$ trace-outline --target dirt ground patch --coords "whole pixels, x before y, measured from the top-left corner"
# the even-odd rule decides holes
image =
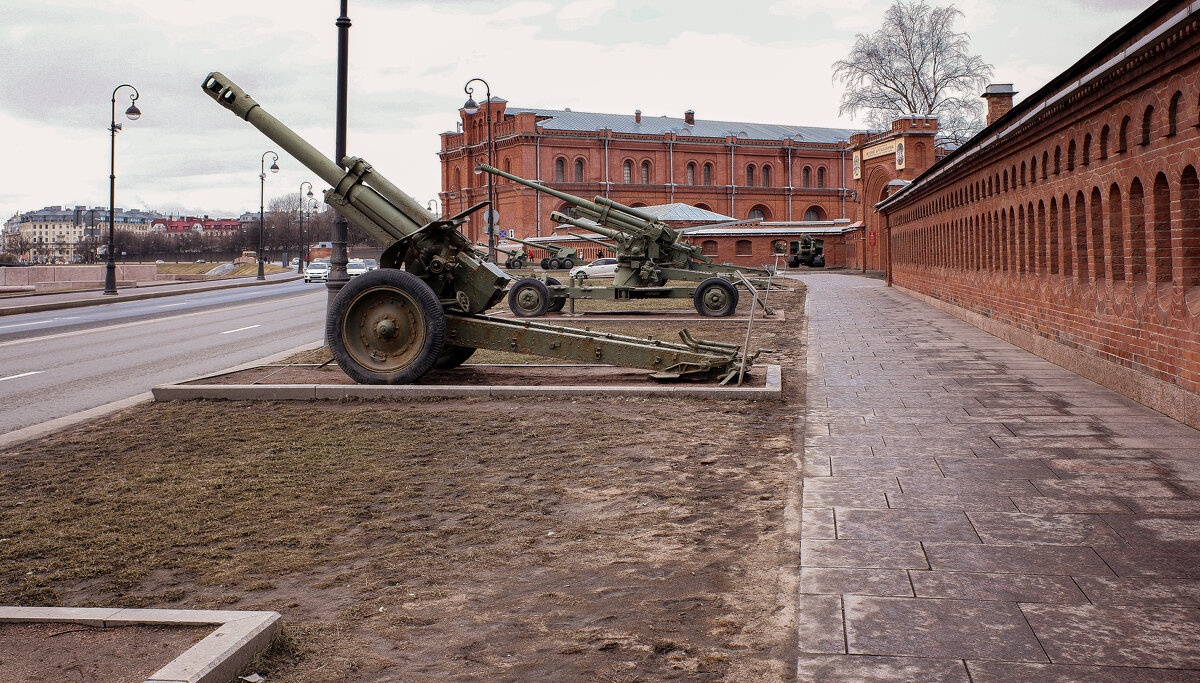
[[[802,406],[802,291],[787,297],[788,324],[758,326],[752,345],[777,349],[766,361],[784,366],[785,401],[753,404],[685,399],[470,399],[340,403],[181,402],[141,406],[0,454],[0,603],[21,605],[273,609],[284,613],[284,633],[270,652],[247,669],[279,682],[431,680],[784,680],[795,666],[793,600],[796,553],[793,428]],[[693,331],[708,338],[738,338],[743,326],[706,323]]]
[[[0,680],[12,682],[23,681],[103,681],[107,683],[141,683],[204,637],[215,628],[138,626],[134,625],[108,628],[64,623],[0,623]],[[105,653],[104,657],[94,656],[98,652]]]

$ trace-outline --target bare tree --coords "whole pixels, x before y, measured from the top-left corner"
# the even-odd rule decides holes
[[[953,23],[963,14],[955,6],[931,7],[922,0],[914,1],[895,0],[885,13],[883,26],[871,36],[859,34],[848,57],[834,63],[833,78],[845,86],[838,113],[854,115],[862,113],[868,127],[886,129],[895,118],[910,115],[934,115],[939,117],[939,141],[961,143],[983,127],[984,104],[979,96],[992,77],[993,67],[969,52],[969,35],[953,31]]]

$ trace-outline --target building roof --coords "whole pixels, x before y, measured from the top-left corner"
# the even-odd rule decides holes
[[[718,137],[723,138],[728,135],[757,140],[782,140],[790,138],[798,142],[831,144],[848,139],[850,135],[858,131],[851,129],[707,120],[696,118],[694,124],[688,125],[683,118],[643,116],[638,124],[634,114],[613,114],[509,107],[505,112],[511,114],[530,112],[547,119],[537,122],[544,130],[593,131],[608,129],[616,133],[661,135],[667,132],[676,132],[681,136]]]
[[[637,207],[637,210],[653,216],[657,219],[665,222],[672,221],[690,221],[723,222],[735,220],[735,218],[682,203],[671,203],[671,204]]]

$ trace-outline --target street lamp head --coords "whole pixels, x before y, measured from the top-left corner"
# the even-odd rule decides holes
[[[125,112],[125,114],[129,120],[135,120],[139,119],[141,115],[141,111],[137,108],[136,104],[131,103],[129,107]]]
[[[312,188],[310,188],[307,194],[307,197],[312,198],[314,197],[314,195],[311,189]]]
[[[478,104],[474,101],[473,97],[469,96],[468,100],[463,104],[463,109],[468,115],[472,115],[476,114],[479,110]]]
[[[276,162],[274,161],[269,169],[272,173],[276,173],[280,170]]]

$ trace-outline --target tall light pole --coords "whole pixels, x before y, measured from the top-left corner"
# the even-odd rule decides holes
[[[438,200],[436,198],[428,200],[426,207],[428,210],[438,216],[442,215],[438,206]]]
[[[258,263],[257,276],[256,280],[265,280],[263,255],[264,211],[264,201],[266,169],[265,168],[265,158],[269,153],[273,158],[273,162],[270,168],[271,173],[276,173],[280,170],[277,164],[278,156],[274,151],[269,150],[264,152],[260,159],[260,219],[258,235],[257,259]]]
[[[348,15],[348,0],[340,0],[340,13],[335,22],[337,29],[337,47],[334,162],[341,168],[345,169],[344,161],[347,146],[348,70],[349,32],[351,21]],[[348,233],[348,224],[346,218],[335,211],[330,238],[331,243],[330,268],[326,279],[327,295],[327,310],[331,306],[341,288],[350,280],[346,270],[348,259],[347,249]]]
[[[491,102],[490,85],[482,78],[471,78],[464,87],[464,92],[468,93],[468,99],[462,108],[469,116],[478,113],[479,106],[473,99],[473,89],[470,84],[477,80],[485,86],[486,97],[485,120],[487,132],[487,162],[489,166],[495,166],[493,158],[493,140],[490,114],[491,108]],[[496,260],[494,228],[494,220],[495,212],[493,182],[493,177],[490,173],[487,180],[488,194],[487,224],[488,242],[488,258],[493,264]]]
[[[131,103],[125,114],[129,120],[136,120],[142,115],[135,103],[140,94],[135,87],[129,84],[121,84],[115,88],[112,94],[112,116],[110,126],[111,141],[110,158],[110,203],[108,219],[108,240],[104,295],[114,295],[118,294],[116,283],[116,266],[114,256],[114,224],[115,202],[115,135],[122,127],[115,118],[116,93],[123,87],[130,87],[134,92],[130,95]]]
[[[302,274],[305,264],[305,254],[303,232],[303,220],[307,202],[305,201],[304,186],[306,185],[310,188],[306,196],[311,199],[313,195],[311,182],[305,181],[300,184],[299,216],[298,239],[299,246],[298,255],[298,267],[297,272]]]

